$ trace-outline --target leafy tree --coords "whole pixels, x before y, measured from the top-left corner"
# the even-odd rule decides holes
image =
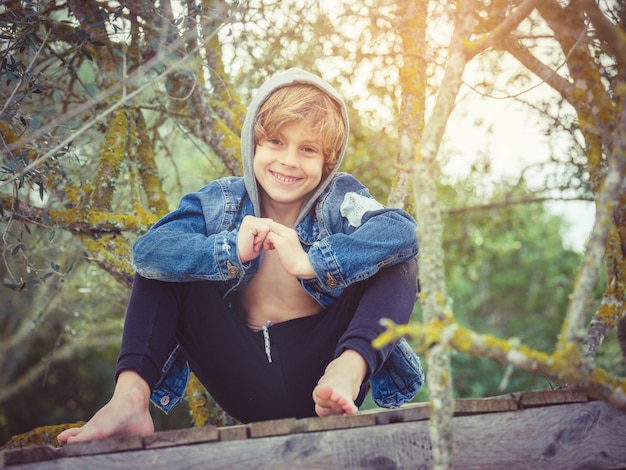
[[[617,324],[620,337],[624,326],[622,271],[622,184],[625,175],[623,78],[625,41],[623,4],[616,2],[573,1],[568,2],[526,0],[519,2],[467,2],[442,6],[454,21],[445,68],[430,119],[425,118],[425,80],[410,81],[417,76],[414,72],[429,67],[424,53],[428,33],[424,19],[430,2],[399,2],[404,50],[402,113],[418,118],[400,121],[400,146],[399,158],[413,177],[416,213],[425,227],[422,231],[422,246],[430,255],[422,261],[422,272],[426,271],[421,297],[425,324],[423,328],[397,328],[395,335],[409,332],[431,345],[428,361],[433,411],[430,422],[434,461],[437,469],[451,466],[452,446],[451,418],[453,410],[450,352],[452,347],[464,352],[486,356],[582,386],[592,394],[626,409],[626,382],[593,365],[590,359],[607,332]],[[495,89],[502,92],[503,97],[514,99],[527,92],[534,75],[551,87],[562,98],[551,105],[531,104],[572,133],[579,161],[567,160],[565,166],[577,166],[576,188],[586,181],[597,202],[596,224],[575,284],[565,320],[552,354],[540,353],[514,341],[500,341],[460,327],[449,304],[443,260],[443,230],[441,213],[434,184],[434,167],[448,122],[463,84],[464,74],[470,61],[484,64],[497,80],[484,80],[473,87],[488,95]],[[604,254],[607,262],[608,281],[603,299],[586,336],[585,323]],[[522,67],[513,68],[513,74],[504,73],[502,66],[512,56]],[[576,123],[566,117],[572,107],[575,113]],[[508,78],[501,86],[497,86],[499,77]]]

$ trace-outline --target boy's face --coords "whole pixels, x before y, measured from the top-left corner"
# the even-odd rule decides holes
[[[253,164],[254,174],[261,188],[261,202],[266,211],[271,208],[283,211],[290,210],[299,210],[306,196],[316,188],[321,181],[324,161],[321,143],[307,131],[309,127],[306,122],[298,121],[284,124],[279,130],[277,135],[259,141],[256,146]]]

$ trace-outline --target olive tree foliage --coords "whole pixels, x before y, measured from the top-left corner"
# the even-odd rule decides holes
[[[219,30],[237,14],[237,5],[189,4],[141,2],[104,2],[84,1],[5,2],[0,6],[2,118],[0,124],[2,163],[0,178],[3,289],[20,290],[29,301],[18,312],[3,308],[0,402],[5,402],[35,380],[41,379],[54,361],[73,357],[78,349],[119,343],[128,288],[132,282],[130,248],[134,239],[175,204],[182,191],[191,191],[216,175],[239,173],[239,131],[244,112],[223,71],[217,41]],[[45,360],[33,356],[34,345],[47,335],[53,342],[36,350]],[[79,286],[71,282],[77,272],[92,279]],[[117,287],[93,271],[97,267],[119,283]],[[60,325],[56,338],[50,334],[53,325]],[[186,156],[193,153],[196,157],[191,165]]]

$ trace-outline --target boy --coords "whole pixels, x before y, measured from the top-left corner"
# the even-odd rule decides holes
[[[337,173],[347,145],[348,121],[345,106],[330,85],[316,76],[298,69],[291,69],[268,80],[258,91],[243,125],[241,141],[244,176],[220,179],[183,198],[177,210],[162,219],[134,245],[133,257],[137,272],[127,314],[113,398],[85,426],[60,433],[60,444],[100,438],[116,434],[149,434],[155,430],[148,409],[149,398],[166,412],[181,400],[189,370],[193,371],[223,409],[242,422],[290,417],[356,413],[371,383],[374,399],[382,406],[395,407],[412,398],[424,382],[419,360],[404,341],[375,351],[370,343],[382,330],[378,320],[385,316],[399,323],[408,323],[417,295],[417,245],[415,220],[401,210],[386,208],[370,197],[367,189],[349,175]]]

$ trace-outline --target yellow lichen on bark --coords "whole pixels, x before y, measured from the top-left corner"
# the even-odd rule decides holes
[[[108,272],[117,280],[123,284],[129,286],[132,284],[133,271],[131,263],[131,255],[130,248],[126,239],[120,235],[112,233],[95,238],[82,234],[78,234],[79,239],[87,249],[91,260]]]
[[[148,201],[148,205],[158,217],[164,216],[168,211],[168,207],[167,198],[163,189],[156,164],[155,157],[154,148],[148,134],[144,117],[140,111],[136,112],[136,123],[138,144],[136,150],[136,160],[138,169],[141,179],[143,189]]]
[[[0,121],[0,134],[2,138],[0,144],[5,145],[11,147],[19,141],[19,137],[15,131],[4,121]],[[29,161],[33,161],[36,160],[37,156],[36,152],[32,149],[18,146],[17,148],[13,148],[9,153],[16,155],[22,155],[25,151],[28,156]]]
[[[10,145],[14,144],[17,140],[17,136],[14,130],[8,125],[6,121],[0,121],[0,133],[2,136],[3,144]]]
[[[198,427],[204,426],[210,420],[210,409],[207,397],[207,393],[204,387],[194,373],[190,373],[186,389],[186,394],[188,398],[191,417],[192,417],[193,426]]]
[[[136,214],[128,213],[119,213],[104,211],[92,210],[86,211],[80,208],[76,208],[61,210],[52,209],[48,211],[48,217],[54,225],[63,227],[71,232],[94,233],[98,234],[104,232],[144,231],[157,220],[155,215],[139,205],[135,206]]]
[[[113,196],[115,189],[115,179],[119,173],[120,167],[125,157],[129,125],[126,107],[122,107],[112,113],[108,123],[108,126],[98,161],[98,166],[96,176],[94,182],[95,186],[91,200],[94,206],[99,209],[110,210],[112,206]]]
[[[213,129],[206,130],[219,138],[222,147],[226,153],[224,157],[226,165],[235,174],[241,174],[241,146],[240,137],[231,130],[222,120],[218,118],[213,123]]]

